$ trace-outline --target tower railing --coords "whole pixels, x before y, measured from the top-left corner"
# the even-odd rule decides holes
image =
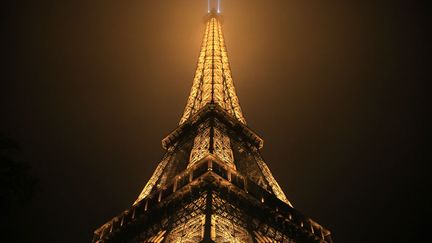
[[[224,184],[245,195],[253,198],[264,207],[277,213],[280,216],[276,220],[283,224],[288,224],[292,227],[296,227],[298,231],[304,232],[312,237],[319,239],[323,242],[331,242],[330,232],[312,220],[302,215],[296,210],[280,200],[246,177],[222,164],[216,157],[209,155],[196,164],[174,178],[167,186],[156,191],[130,208],[114,218],[102,226],[94,232],[93,242],[101,243],[106,241],[115,236],[115,232],[120,232],[120,229],[128,225],[133,224],[139,220],[146,220],[146,214],[155,208],[159,207],[163,207],[163,204],[169,201],[168,199],[181,191],[187,191],[194,185],[204,180],[210,182],[216,178],[218,181],[217,185]]]

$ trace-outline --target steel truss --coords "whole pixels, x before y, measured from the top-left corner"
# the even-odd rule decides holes
[[[309,242],[332,243],[330,232],[315,222],[294,209],[264,161],[259,151],[263,146],[263,140],[246,125],[235,90],[221,26],[221,16],[212,12],[207,16],[206,27],[191,91],[183,114],[178,127],[161,141],[163,148],[167,150],[155,171],[132,206],[97,229],[94,234],[93,243],[119,242],[134,243],[146,242],[151,243],[178,243],[208,242],[217,243],[259,243],[276,242],[280,243]]]
[[[210,156],[200,162],[173,181],[174,188],[157,191],[146,200],[142,201],[108,223],[106,229],[96,236],[94,242],[227,242],[282,242],[286,243],[299,242],[331,242],[328,231],[310,219],[303,216],[297,211],[278,199],[249,180]]]

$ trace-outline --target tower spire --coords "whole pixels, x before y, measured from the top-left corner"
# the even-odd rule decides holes
[[[212,1],[209,0],[209,14],[206,22],[206,26],[198,59],[198,62],[190,94],[180,122],[182,124],[207,104],[213,103],[221,107],[231,115],[245,125],[246,121],[242,113],[238,98],[235,90],[230,66],[222,30],[221,16],[217,13],[220,12],[220,1],[218,1],[216,6],[212,5]]]

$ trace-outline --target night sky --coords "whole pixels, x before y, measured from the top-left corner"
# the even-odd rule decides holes
[[[431,110],[426,105],[426,96],[431,93],[425,87],[430,71],[431,42],[428,34],[426,1],[260,0],[225,0],[222,4],[225,37],[237,92],[248,126],[264,138],[263,156],[287,196],[296,208],[331,230],[335,242],[421,242],[422,234],[427,234],[431,216],[430,167],[426,158],[426,115]],[[204,27],[202,19],[207,9],[205,0],[112,1],[108,0],[42,0],[38,1],[8,1],[0,6],[0,50],[2,62],[0,76],[0,132],[10,137],[20,145],[23,159],[31,166],[30,173],[39,180],[35,198],[10,221],[17,233],[13,242],[90,242],[93,230],[132,204],[149,178],[164,153],[159,141],[177,126],[191,87]]]

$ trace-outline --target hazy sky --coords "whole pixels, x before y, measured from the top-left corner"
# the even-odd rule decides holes
[[[426,180],[428,168],[421,143],[426,125],[423,115],[427,113],[424,84],[430,72],[430,42],[427,38],[426,1],[367,1],[223,0],[224,32],[237,93],[248,125],[265,139],[264,158],[289,199],[295,207],[333,231],[335,242],[414,242],[424,232],[427,215],[431,213],[430,187]],[[167,1],[45,0],[40,1],[11,1],[1,6],[0,45],[3,62],[0,77],[0,132],[7,134],[21,145],[24,158],[32,165],[32,172],[39,180],[39,190],[33,203],[24,211],[19,226],[22,231],[21,238],[36,242],[89,242],[94,229],[131,205],[149,178],[163,154],[159,141],[177,126],[191,86],[203,31],[203,17],[207,9],[205,0]]]

